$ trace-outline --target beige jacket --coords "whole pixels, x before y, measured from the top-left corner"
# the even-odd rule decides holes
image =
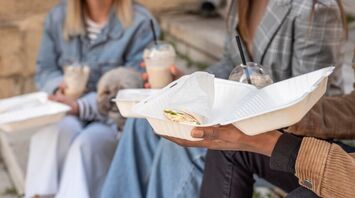
[[[353,93],[344,96],[330,97],[323,97],[311,110],[299,123],[286,129],[286,131],[294,134],[304,136],[315,137],[325,139],[333,138],[340,139],[355,139],[355,91],[351,92]]]
[[[355,198],[355,154],[348,154],[336,144],[331,144],[323,140],[308,137],[303,139],[296,161],[295,168],[296,172],[295,174],[299,179],[300,184],[310,189],[318,195],[318,196],[328,198]]]
[[[355,198],[355,153],[347,153],[337,145],[326,142],[312,137],[325,138],[350,139],[355,139],[355,90],[351,94],[340,97],[324,97],[315,106],[299,123],[287,129],[287,131],[298,135],[311,136],[303,139],[297,158],[295,166],[297,176],[301,185],[312,190],[320,197],[333,198]]]

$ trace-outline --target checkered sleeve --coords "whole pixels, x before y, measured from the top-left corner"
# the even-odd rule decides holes
[[[332,65],[338,66],[329,80],[329,84],[331,91],[330,95],[338,95],[342,93],[342,81],[339,77],[340,65],[342,58],[340,51],[340,47],[344,41],[345,34],[340,13],[339,8],[335,1],[330,1],[327,3],[316,3],[314,7],[314,12],[310,9],[308,4],[304,9],[301,5],[300,11],[295,19],[294,56],[294,61],[298,63],[298,66],[292,68],[292,75],[295,76],[306,73]]]

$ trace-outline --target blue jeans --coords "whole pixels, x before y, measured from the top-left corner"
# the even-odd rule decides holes
[[[125,126],[123,135],[120,141],[103,188],[102,194],[102,198],[125,197],[139,198],[174,197],[198,197],[203,175],[204,162],[207,149],[193,148],[183,148],[154,134],[153,130],[145,119],[128,119]]]

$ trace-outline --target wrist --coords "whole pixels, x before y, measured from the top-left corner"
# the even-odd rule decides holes
[[[278,140],[282,134],[281,133],[276,131],[271,131],[273,132],[269,132],[253,136],[248,136],[248,138],[249,139],[245,140],[249,142],[250,150],[248,151],[265,155],[270,157],[275,146]]]
[[[299,150],[302,142],[302,138],[297,137],[293,135],[284,132],[278,140],[273,150],[270,160],[270,166],[273,170],[277,170],[281,171],[294,173],[295,171],[295,165]]]
[[[76,116],[80,115],[79,114],[79,106],[77,101],[73,101],[72,106],[71,104],[72,111],[71,109],[71,114],[75,115]]]

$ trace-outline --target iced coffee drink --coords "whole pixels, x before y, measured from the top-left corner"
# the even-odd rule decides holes
[[[76,99],[80,97],[85,91],[89,76],[90,70],[89,66],[75,65],[73,66],[66,66],[64,69],[64,81],[66,85],[64,92],[65,95],[73,99]]]
[[[151,88],[162,88],[169,84],[169,83],[173,81],[173,78],[170,71],[170,67],[175,64],[175,60],[176,54],[174,48],[170,44],[162,42],[158,42],[157,46],[156,44],[155,44],[148,48],[144,51],[144,61],[146,65],[146,68],[149,78],[148,80],[151,86]]]
[[[273,83],[273,81],[271,77],[265,72],[259,64],[253,62],[249,62],[248,61],[247,66],[238,66],[234,68],[230,75],[229,79],[231,80],[238,81],[244,83],[248,83],[246,73],[245,75],[246,69],[248,73],[249,72],[251,83],[258,88],[262,88],[268,85]]]

